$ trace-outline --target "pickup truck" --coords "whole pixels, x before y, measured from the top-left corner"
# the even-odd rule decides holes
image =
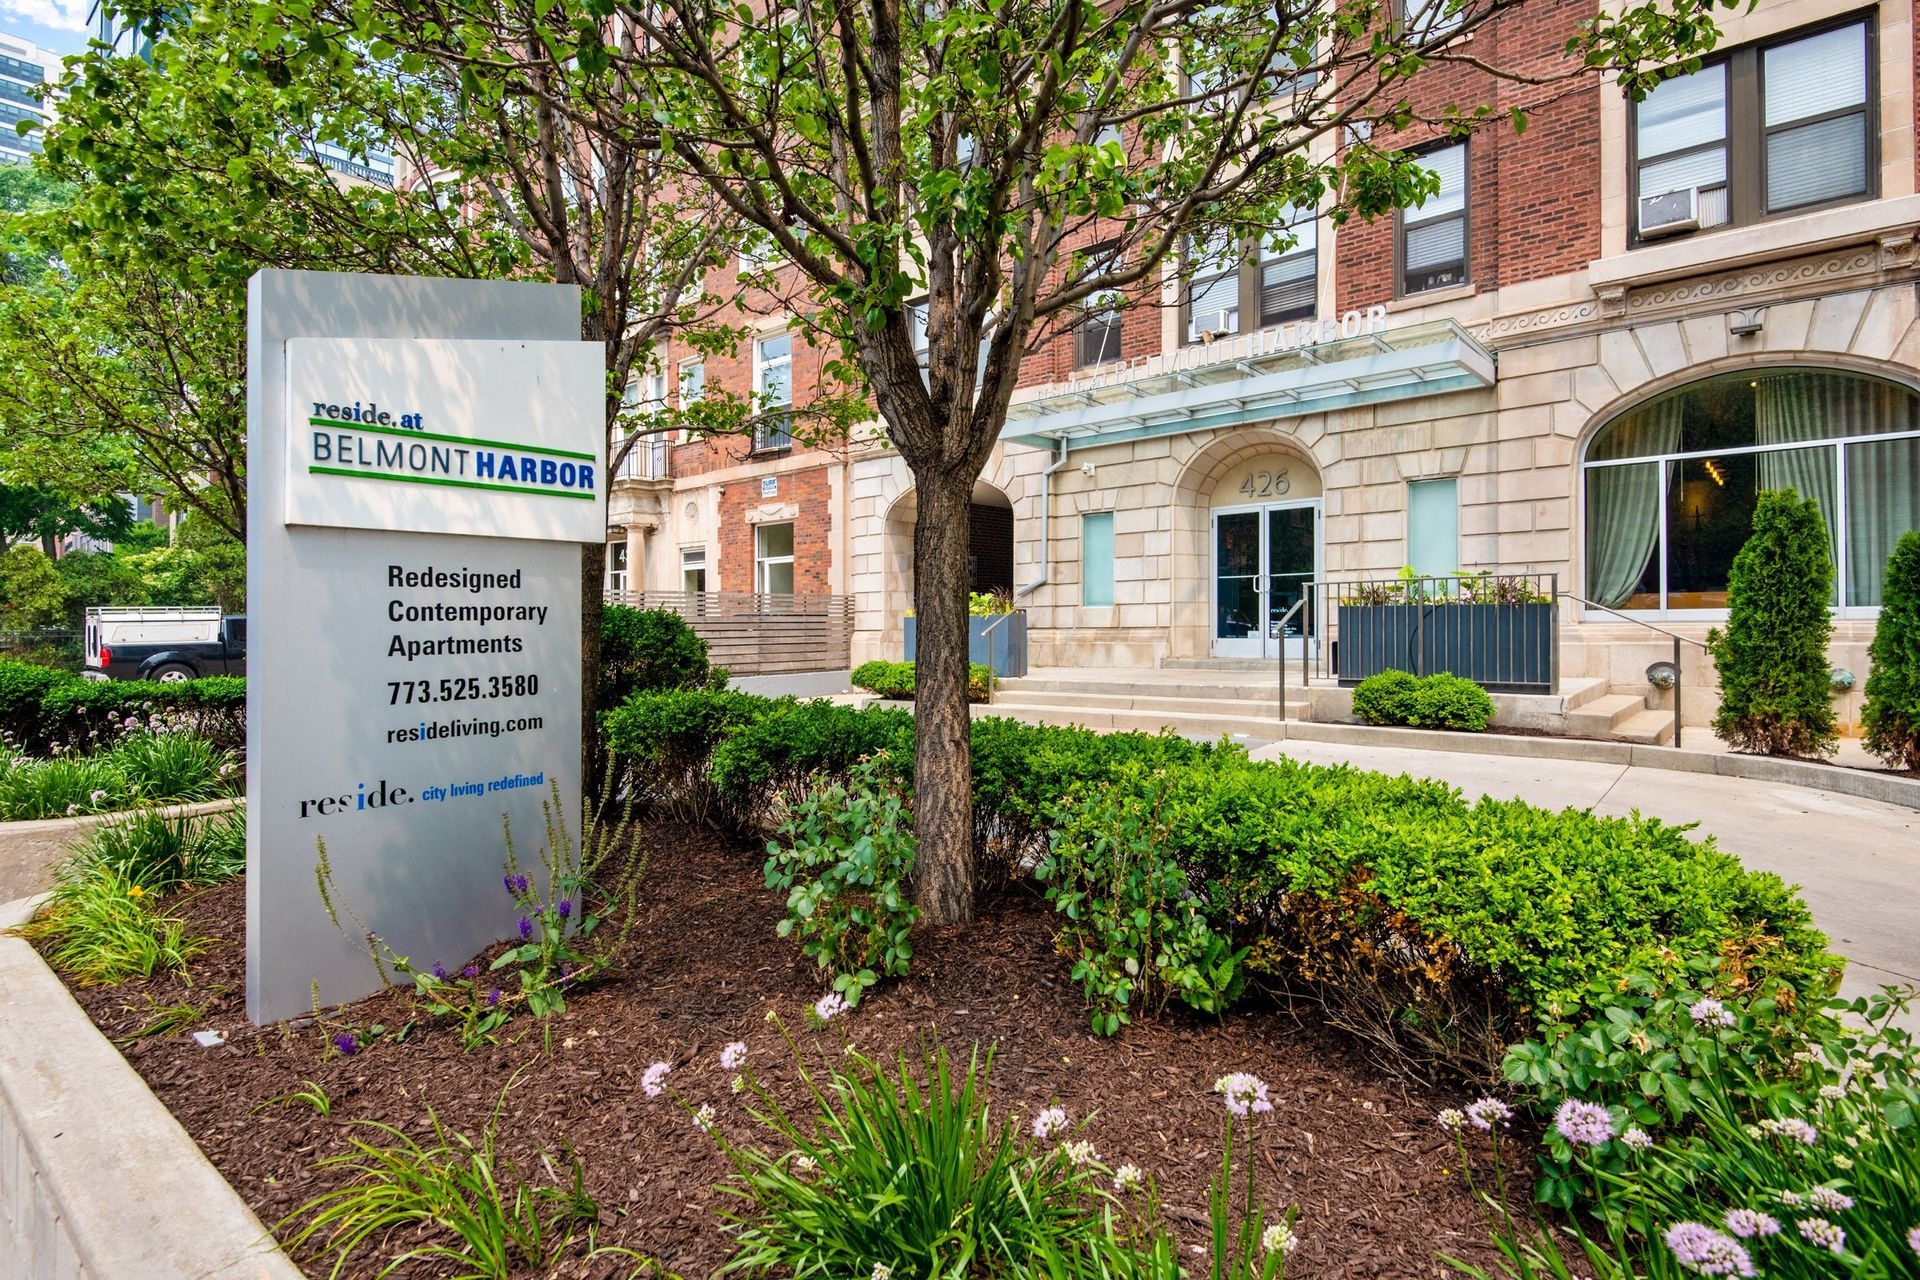
[[[82,673],[87,679],[181,681],[207,676],[245,674],[247,623],[245,616],[223,616],[218,608],[88,608],[85,618],[85,665]]]

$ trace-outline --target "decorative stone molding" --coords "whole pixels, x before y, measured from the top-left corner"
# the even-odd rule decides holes
[[[1879,268],[1884,271],[1892,271],[1916,266],[1916,238],[1912,231],[1887,233],[1879,238]]]
[[[1594,319],[1601,314],[1601,303],[1589,301],[1536,312],[1502,316],[1469,330],[1482,343],[1497,345],[1501,339],[1530,334],[1536,331],[1580,324]]]
[[[1876,275],[1882,268],[1880,251],[1869,247],[1687,281],[1658,285],[1630,292],[1627,301],[1628,313],[1637,316],[1677,309],[1694,309],[1705,302],[1714,304],[1733,299],[1760,301],[1809,292],[1808,287]]]

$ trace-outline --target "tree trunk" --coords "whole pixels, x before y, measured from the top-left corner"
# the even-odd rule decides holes
[[[916,474],[917,520],[914,537],[914,592],[917,627],[915,686],[916,756],[914,799],[917,850],[915,899],[927,921],[942,925],[971,919],[973,875],[970,716],[967,700],[969,515],[972,478],[943,470]]]
[[[604,542],[584,543],[581,550],[581,755],[583,788],[590,799],[598,799],[605,762],[601,755],[596,717],[598,706],[598,685],[601,668],[601,629],[605,590],[606,547]]]

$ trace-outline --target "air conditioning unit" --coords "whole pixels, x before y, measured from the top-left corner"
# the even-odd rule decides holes
[[[1210,343],[1221,338],[1232,336],[1238,332],[1238,308],[1234,307],[1206,313],[1196,313],[1192,319],[1191,329],[1195,339],[1203,343]]]
[[[1686,188],[1654,195],[1644,196],[1639,201],[1638,231],[1641,238],[1646,239],[1696,230],[1700,227],[1699,214],[1699,188]]]

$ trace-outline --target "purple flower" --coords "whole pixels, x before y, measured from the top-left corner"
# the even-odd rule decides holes
[[[444,980],[448,977],[448,973],[441,963],[435,962],[432,967],[431,971],[433,976],[437,979]]]
[[[843,995],[837,992],[829,992],[818,999],[813,1006],[815,1016],[824,1023],[844,1014],[852,1007]]]
[[[1034,1137],[1043,1140],[1051,1139],[1067,1129],[1069,1121],[1066,1111],[1059,1106],[1052,1106],[1042,1110],[1035,1118],[1032,1129]]]
[[[1725,1008],[1721,1001],[1712,997],[1704,997],[1689,1008],[1689,1015],[1697,1027],[1730,1027],[1736,1024],[1735,1014]]]
[[[1605,1144],[1614,1136],[1613,1121],[1606,1107],[1570,1097],[1564,1101],[1556,1111],[1554,1123],[1556,1129],[1564,1139],[1573,1144],[1597,1147]]]
[[[1669,1227],[1664,1234],[1665,1243],[1683,1267],[1700,1275],[1753,1277],[1756,1273],[1748,1251],[1731,1237],[1703,1224],[1692,1222],[1682,1222]]]
[[[565,920],[570,917],[572,910],[572,904],[570,899],[561,899],[557,905],[557,913],[560,919]]]
[[[519,935],[523,941],[530,941],[533,931],[533,922],[523,915],[518,922]]]
[[[1802,1239],[1814,1246],[1838,1255],[1844,1252],[1846,1245],[1845,1231],[1824,1218],[1815,1217],[1801,1220],[1796,1225]]]
[[[1814,1208],[1827,1212],[1842,1212],[1854,1208],[1854,1199],[1837,1190],[1823,1185],[1812,1188],[1806,1195],[1807,1202]]]
[[[1496,1125],[1506,1127],[1511,1119],[1513,1110],[1506,1104],[1489,1096],[1469,1104],[1465,1109],[1465,1116],[1474,1127],[1484,1132],[1492,1130]]]
[[[1268,1099],[1268,1087],[1266,1083],[1250,1073],[1234,1072],[1220,1078],[1214,1083],[1214,1092],[1224,1095],[1224,1105],[1232,1115],[1244,1119],[1252,1115],[1271,1112],[1272,1106]]]
[[[497,1007],[502,997],[502,993],[500,989],[496,987],[490,990],[486,998],[486,1003],[488,1008],[493,1008]]]
[[[1806,1121],[1797,1117],[1789,1117],[1782,1119],[1767,1118],[1759,1121],[1758,1127],[1764,1135],[1810,1146],[1818,1142],[1818,1131]]]
[[[503,876],[503,885],[507,892],[511,894],[515,892],[515,877],[511,874],[507,874]]]
[[[719,1060],[722,1069],[728,1071],[737,1071],[745,1062],[748,1055],[748,1047],[745,1041],[734,1041],[723,1047]]]
[[[1916,1256],[1920,1256],[1920,1225],[1916,1225],[1908,1231],[1906,1239],[1909,1248]]]
[[[479,975],[479,970],[477,964],[470,964],[463,969],[462,974],[463,977],[470,980],[475,978]]]
[[[659,1097],[664,1091],[664,1080],[672,1069],[669,1063],[662,1061],[656,1061],[647,1068],[642,1077],[642,1088],[647,1097]]]
[[[1747,1239],[1777,1235],[1780,1230],[1780,1223],[1772,1216],[1763,1212],[1742,1208],[1727,1210],[1724,1220],[1727,1229],[1740,1238]]]
[[[344,1056],[350,1056],[358,1052],[361,1046],[355,1035],[349,1032],[339,1032],[333,1038],[333,1043],[337,1051]]]

